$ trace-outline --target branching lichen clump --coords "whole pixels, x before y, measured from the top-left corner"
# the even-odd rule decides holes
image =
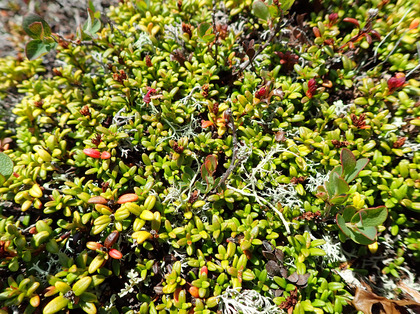
[[[419,8],[415,0],[390,2],[364,1],[353,7],[351,0],[336,6],[334,1],[325,1],[312,11],[305,10],[312,2],[298,1],[227,1],[179,1],[122,1],[106,13],[89,11],[87,22],[71,40],[61,34],[47,34],[58,43],[52,70],[42,67],[40,59],[22,61],[19,56],[0,59],[0,105],[12,111],[0,111],[1,117],[16,124],[0,124],[1,150],[14,162],[13,174],[0,186],[0,276],[5,279],[0,286],[2,311],[55,313],[69,309],[95,313],[206,313],[244,311],[340,313],[354,311],[348,303],[354,293],[354,271],[376,288],[393,289],[404,274],[413,271],[420,258],[419,203],[419,66]],[[414,276],[403,284],[415,287]]]

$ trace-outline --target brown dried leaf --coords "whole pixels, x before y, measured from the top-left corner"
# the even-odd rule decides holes
[[[282,266],[280,271],[283,278],[286,278],[288,274],[288,272],[286,268],[283,267]]]
[[[108,202],[104,197],[100,196],[95,196],[91,197],[88,201],[88,204],[100,204],[104,205],[108,203]]]
[[[274,254],[275,252],[275,255],[278,261],[283,262],[284,258],[284,252],[281,250],[276,248]]]
[[[410,313],[403,307],[407,306],[414,309],[418,311],[420,310],[420,303],[415,301],[406,299],[404,300],[398,300],[396,301],[387,299],[387,298],[379,296],[371,292],[358,288],[356,288],[355,296],[352,303],[356,310],[361,311],[366,314],[378,313],[379,314],[403,314]]]
[[[268,274],[270,276],[277,276],[281,275],[281,267],[273,260],[269,260],[265,266]]]
[[[306,286],[308,282],[308,280],[310,276],[310,275],[311,274],[307,273],[303,275],[299,275],[299,278],[297,282],[296,283],[297,286]]]
[[[401,289],[404,293],[409,295],[413,300],[420,303],[420,292],[413,289],[409,287],[403,282],[399,282],[398,284],[397,282],[397,287]]]
[[[272,252],[266,251],[263,250],[262,253],[263,255],[266,259],[276,261],[276,257],[275,256]]]
[[[292,274],[288,277],[287,276],[287,280],[291,282],[292,283],[296,283],[299,279],[299,275],[295,272]]]
[[[266,240],[263,240],[263,243],[262,243],[266,251],[272,252],[274,251],[274,247]]]

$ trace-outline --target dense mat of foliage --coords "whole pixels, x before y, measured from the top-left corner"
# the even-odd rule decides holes
[[[53,33],[47,21],[31,14],[24,21],[26,54],[32,61],[21,56],[0,58],[0,97],[1,101],[0,152],[0,313],[53,313],[79,309],[89,313],[236,313],[334,313],[368,311],[372,293],[361,296],[359,281],[367,282],[377,294],[391,299],[418,286],[415,264],[420,262],[419,195],[420,124],[419,37],[420,7],[417,0],[381,1],[306,1],[210,0],[148,1],[123,1],[102,15],[91,6],[86,23],[71,37]],[[409,301],[388,306],[416,305]]]

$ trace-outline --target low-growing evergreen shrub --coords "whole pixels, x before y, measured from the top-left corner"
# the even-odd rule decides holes
[[[419,199],[420,55],[419,34],[420,8],[416,0],[382,1],[336,1],[272,0],[220,1],[200,0],[157,1],[124,0],[101,13],[90,3],[85,23],[74,26],[74,34],[58,34],[40,15],[30,14],[23,17],[22,30],[27,33],[25,50],[19,45],[16,55],[0,58],[0,279],[0,313],[52,313],[72,311],[91,313],[333,313],[370,312],[379,294],[387,308],[420,305],[414,301],[388,301],[419,288],[416,264],[420,261]],[[372,287],[377,295],[363,289],[363,282]]]

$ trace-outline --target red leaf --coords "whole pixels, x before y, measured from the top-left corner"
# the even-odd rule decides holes
[[[134,193],[127,193],[129,194],[125,194],[121,196],[120,196],[117,202],[119,204],[123,204],[129,202],[133,202],[137,200],[138,199],[138,195]]]
[[[264,97],[267,91],[266,87],[264,86],[260,88],[256,93],[255,97],[260,98]]]
[[[313,78],[308,81],[308,90],[306,92],[306,96],[311,99],[314,95],[316,92],[317,87],[316,80]]]
[[[106,151],[104,151],[103,153],[102,151],[100,158],[103,159],[107,159],[111,158],[111,156],[110,152]]]
[[[368,34],[366,34],[365,37],[369,45],[372,43],[372,37]]]
[[[203,275],[203,274],[208,275],[208,270],[207,266],[203,266],[200,271],[200,274]]]
[[[101,157],[101,153],[98,150],[90,148],[87,148],[83,150],[84,154],[85,154],[90,157],[95,158],[97,159]]]
[[[110,249],[109,252],[109,256],[115,259],[121,259],[123,256],[121,252],[115,249]]]
[[[150,96],[151,94],[156,92],[156,90],[152,88],[149,88],[146,94],[143,98],[143,101],[146,103],[150,103],[151,101],[151,96]]]
[[[358,20],[357,20],[353,18],[344,18],[343,20],[344,22],[348,22],[353,24],[357,26],[359,28],[360,28],[360,24],[359,24]]]
[[[410,24],[409,29],[412,30],[417,28],[419,24],[420,20],[417,18],[413,20],[412,21]]]
[[[195,298],[199,298],[199,288],[195,287],[196,286],[191,286],[189,289],[189,293]]]
[[[398,88],[402,87],[405,83],[405,76],[398,77],[396,76],[397,77],[392,77],[388,80],[387,84],[388,84],[389,91],[392,93],[394,91]]]
[[[338,17],[338,13],[331,13],[328,18],[331,24],[333,24],[337,21]]]
[[[202,120],[201,125],[202,128],[206,128],[213,125],[214,123],[211,121],[206,121]]]
[[[93,196],[95,197],[91,197],[88,201],[88,204],[102,204],[104,205],[108,203],[108,202],[104,197],[100,196]]]
[[[381,35],[375,30],[371,30],[371,32],[370,33],[379,40],[381,39]]]

